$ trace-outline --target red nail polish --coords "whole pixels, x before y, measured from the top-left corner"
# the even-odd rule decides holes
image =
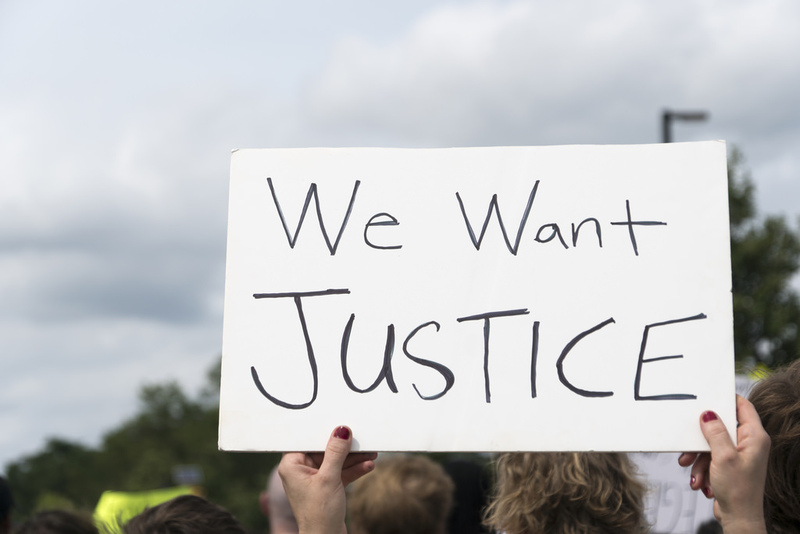
[[[350,435],[350,431],[347,427],[343,426],[341,426],[336,429],[334,433],[334,437],[345,440],[349,439]]]
[[[692,487],[694,486],[696,481],[696,477],[692,475],[690,481],[690,487]]]
[[[702,490],[703,494],[708,498],[710,498],[710,489],[707,487],[703,487]]]
[[[707,411],[703,413],[702,418],[703,422],[708,422],[713,421],[718,419],[717,415],[712,411]]]

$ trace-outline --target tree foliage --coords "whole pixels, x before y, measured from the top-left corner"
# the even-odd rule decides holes
[[[790,285],[800,266],[800,229],[795,229],[781,216],[768,216],[759,220],[755,208],[755,189],[749,172],[744,169],[741,151],[734,149],[729,159],[728,170],[733,291],[735,354],[740,365],[750,367],[760,363],[772,367],[783,365],[800,357],[800,298]]]
[[[202,487],[206,497],[230,510],[250,530],[264,532],[268,523],[259,510],[258,495],[265,486],[269,472],[280,458],[275,454],[224,453],[217,450],[219,372],[217,365],[209,374],[209,383],[196,399],[189,398],[175,382],[144,386],[140,393],[140,409],[137,414],[106,434],[97,450],[56,438],[49,440],[43,450],[7,466],[7,478],[14,492],[16,503],[15,518],[20,520],[40,508],[57,506],[89,512],[93,510],[102,492],[106,490],[137,491],[173,486],[173,467],[181,465],[196,465],[202,469],[204,479]]]

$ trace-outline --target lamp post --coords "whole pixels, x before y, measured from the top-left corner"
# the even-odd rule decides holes
[[[671,130],[672,120],[692,121],[704,121],[708,119],[709,114],[705,111],[674,111],[665,109],[662,114],[662,142],[669,143],[672,141]]]

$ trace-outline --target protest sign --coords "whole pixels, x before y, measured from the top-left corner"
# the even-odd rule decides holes
[[[220,447],[225,450],[322,450],[334,426],[350,425],[360,450],[495,451],[532,450],[607,450],[652,451],[708,450],[697,423],[703,410],[714,410],[735,430],[731,284],[725,143],[713,141],[658,145],[515,147],[428,149],[338,148],[237,150],[232,153],[220,414]]]

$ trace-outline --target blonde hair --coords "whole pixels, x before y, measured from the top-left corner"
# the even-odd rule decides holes
[[[495,493],[484,515],[484,522],[489,527],[507,534],[557,534],[646,533],[648,529],[644,514],[645,485],[638,477],[634,463],[623,453],[503,453],[496,460],[497,487]]]
[[[441,465],[424,456],[410,455],[396,455],[377,461],[374,472],[353,483],[348,498],[348,511],[352,532],[360,534],[445,534],[447,521],[452,505],[454,484]]]

